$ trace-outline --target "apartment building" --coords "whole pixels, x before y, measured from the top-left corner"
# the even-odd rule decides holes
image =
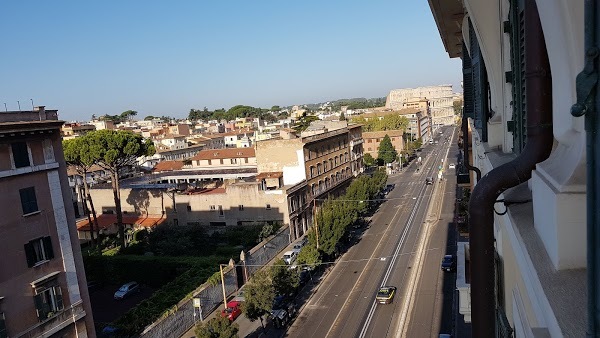
[[[88,132],[93,131],[97,128],[93,125],[89,124],[73,123],[65,123],[61,128],[61,132],[64,139],[69,139],[77,137],[83,135]]]
[[[0,184],[4,192],[0,195],[0,203],[3,207],[0,222],[0,329],[1,337],[95,337],[95,333],[82,258],[75,226],[75,220],[61,140],[61,128],[63,121],[58,120],[57,110],[47,110],[42,106],[30,111],[0,113]]]
[[[364,132],[363,131],[362,136],[364,143],[364,152],[369,154],[375,159],[377,159],[379,155],[378,152],[380,144],[384,137],[388,135],[393,146],[399,152],[405,148],[404,132],[401,130],[390,130],[388,131]]]
[[[464,98],[462,144],[467,148],[465,162],[475,167],[469,178],[474,187],[470,200],[469,214],[470,230],[469,243],[459,243],[457,285],[460,292],[460,310],[472,323],[473,337],[569,337],[598,336],[600,330],[598,287],[597,267],[598,238],[588,238],[587,228],[598,230],[587,209],[598,207],[585,201],[598,189],[597,170],[591,170],[588,164],[597,161],[597,144],[587,143],[588,131],[598,127],[589,119],[600,110],[597,100],[585,101],[589,97],[597,98],[598,90],[595,79],[588,81],[599,69],[596,49],[583,41],[595,41],[599,25],[594,2],[558,0],[546,1],[524,0],[455,0],[442,2],[428,1],[448,56],[462,59]],[[588,72],[582,74],[585,60]],[[586,147],[592,150],[586,157]]]
[[[454,117],[453,99],[455,95],[452,90],[452,85],[440,85],[436,86],[429,86],[413,88],[395,89],[391,90],[386,99],[386,108],[391,109],[398,109],[409,106],[409,104],[422,99],[427,99],[431,116],[434,124],[450,125],[454,123]]]
[[[288,199],[290,213],[289,220],[291,233],[300,234],[306,232],[313,223],[314,206],[320,203],[330,195],[335,196],[339,195],[350,182],[352,178],[363,172],[363,154],[362,125],[349,124],[345,121],[332,122],[316,121],[317,122],[299,136],[290,132],[282,132],[282,138],[262,141],[256,143],[256,150],[259,172],[282,171],[284,185],[289,186]]]

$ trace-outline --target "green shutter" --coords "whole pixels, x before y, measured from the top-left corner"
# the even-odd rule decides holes
[[[54,298],[56,307],[52,310],[57,311],[63,310],[63,304],[62,291],[60,286],[55,286],[57,287],[53,287]]]
[[[0,338],[7,338],[8,336],[6,328],[5,319],[4,313],[0,313]]]
[[[511,44],[511,49],[512,101],[513,112],[512,116],[513,130],[513,152],[518,154],[523,150],[526,143],[527,136],[526,123],[527,118],[525,76],[525,42],[524,19],[524,0],[511,0],[509,13],[510,27],[509,31]]]
[[[31,242],[24,244],[24,249],[26,257],[26,259],[28,267],[33,267],[36,263],[36,257],[32,242]]]
[[[44,252],[47,260],[53,259],[54,257],[53,249],[52,246],[51,237],[47,236],[42,239],[43,243]]]

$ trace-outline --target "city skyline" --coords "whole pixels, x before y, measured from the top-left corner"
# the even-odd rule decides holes
[[[4,46],[11,46],[12,53],[5,53],[2,72],[6,80],[0,87],[0,103],[6,103],[7,110],[24,110],[29,110],[31,105],[44,105],[51,109],[58,109],[61,119],[82,121],[105,114],[114,115],[130,109],[138,111],[140,117],[165,115],[180,118],[186,117],[191,109],[226,109],[238,104],[267,108],[359,97],[369,98],[386,96],[392,89],[451,83],[459,93],[461,76],[460,60],[449,59],[438,36],[437,29],[426,1],[407,3],[381,0],[366,4],[358,1],[324,3],[311,1],[300,4],[266,1],[259,4],[241,2],[213,3],[179,2],[175,4],[157,2],[98,3],[52,2],[2,4],[3,12],[12,14],[0,22]]]

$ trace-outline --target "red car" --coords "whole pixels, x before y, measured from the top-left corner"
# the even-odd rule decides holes
[[[227,309],[222,310],[221,315],[222,317],[226,317],[232,322],[240,315],[242,311],[241,312],[240,305],[241,303],[237,301],[231,301],[227,303]]]

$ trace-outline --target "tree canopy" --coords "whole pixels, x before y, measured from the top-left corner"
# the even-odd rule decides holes
[[[187,119],[194,120],[225,120],[229,121],[238,118],[243,118],[247,117],[254,118],[259,118],[268,121],[275,121],[278,119],[273,114],[269,113],[269,109],[260,108],[243,105],[237,105],[232,107],[227,111],[223,108],[212,111],[210,111],[205,107],[201,110],[191,108]],[[271,108],[275,108],[279,106],[274,106]]]
[[[265,269],[261,269],[254,274],[248,283],[245,288],[245,302],[242,303],[242,310],[244,314],[250,321],[254,321],[260,319],[262,325],[262,316],[269,313],[272,307],[275,296],[275,291],[269,271]]]
[[[377,118],[370,118],[367,120],[361,116],[353,118],[352,122],[358,123],[363,125],[363,132],[379,131],[398,130],[406,130],[409,124],[409,122],[407,118],[398,114],[389,114],[382,117],[381,119]]]
[[[129,131],[105,130],[91,131],[80,138],[88,144],[90,153],[93,158],[97,159],[97,163],[111,174],[111,181],[119,231],[119,235],[121,243],[121,248],[125,248],[126,244],[125,240],[124,227],[122,221],[121,202],[119,184],[119,173],[121,169],[127,166],[135,165],[138,158],[144,156],[152,156],[155,152],[155,148],[151,140],[145,140],[142,136]]]
[[[276,294],[281,295],[287,295],[293,292],[297,288],[299,284],[299,280],[298,275],[294,270],[289,268],[285,262],[281,259],[277,259],[271,267],[271,276],[274,289]]]
[[[305,111],[299,119],[298,119],[293,127],[293,129],[297,131],[297,132],[301,132],[305,130],[309,127],[311,122],[319,120],[319,118],[318,117],[313,115],[308,115]]]
[[[239,325],[235,323],[230,323],[228,318],[219,316],[217,316],[209,320],[199,323],[195,328],[194,333],[197,338],[233,338],[238,337]]]
[[[392,144],[389,136],[386,134],[380,143],[378,150],[378,158],[382,160],[386,164],[391,163],[396,160],[398,154],[395,148]]]

